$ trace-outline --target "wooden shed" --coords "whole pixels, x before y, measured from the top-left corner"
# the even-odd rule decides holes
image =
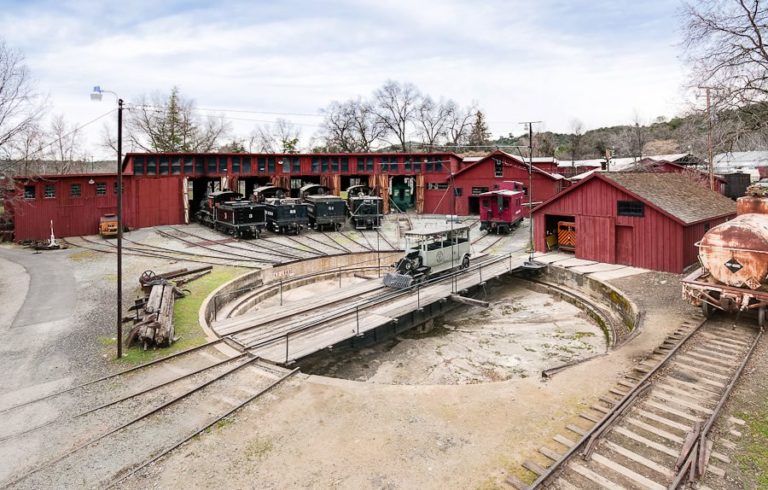
[[[646,172],[596,172],[578,184],[555,196],[534,210],[534,245],[538,252],[548,251],[547,236],[557,233],[558,222],[571,221],[575,223],[576,232],[575,257],[607,263],[615,263],[661,271],[679,273],[686,267],[696,262],[698,253],[695,245],[708,229],[735,216],[735,202],[700,185],[683,174]]]

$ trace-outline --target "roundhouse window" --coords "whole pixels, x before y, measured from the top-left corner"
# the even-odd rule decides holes
[[[51,184],[46,184],[44,188],[44,198],[55,198],[55,186]]]
[[[105,196],[107,193],[107,188],[105,183],[96,183],[96,195],[99,196]]]
[[[28,186],[24,186],[24,199],[35,199],[35,194],[36,194],[34,185],[26,185]]]
[[[81,195],[81,185],[79,184],[71,184],[70,187],[70,196],[73,197],[80,197]]]

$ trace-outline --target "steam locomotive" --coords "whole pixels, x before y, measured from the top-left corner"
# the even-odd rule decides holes
[[[375,229],[380,228],[383,220],[383,199],[375,195],[372,189],[366,186],[360,185],[349,186],[347,191],[348,195],[347,202],[352,225],[357,229]]]
[[[327,187],[315,184],[308,184],[300,188],[300,195],[302,200],[307,206],[309,225],[319,230],[325,228],[329,228],[335,230],[341,229],[346,221],[346,203],[342,198],[332,195]]]
[[[201,203],[195,217],[197,221],[202,224],[236,237],[258,237],[266,225],[265,206],[242,199],[242,195],[236,192],[228,191],[211,192]]]
[[[252,199],[255,203],[264,205],[265,211],[267,228],[277,233],[286,234],[292,233],[298,235],[304,227],[308,225],[309,221],[307,209],[307,205],[303,203],[297,198],[290,198],[287,189],[274,186],[264,186],[254,190]]]

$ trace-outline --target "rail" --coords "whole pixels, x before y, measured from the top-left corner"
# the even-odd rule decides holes
[[[483,267],[488,267],[505,261],[509,261],[511,272],[513,253],[507,255],[493,258],[468,268],[451,272],[412,286],[406,289],[396,291],[369,299],[351,306],[337,310],[330,314],[317,319],[269,339],[245,347],[250,351],[269,346],[278,345],[285,342],[285,365],[290,364],[290,343],[291,337],[301,334],[329,322],[354,314],[356,318],[356,335],[360,336],[360,329],[359,314],[361,310],[365,310],[378,305],[410,294],[415,290],[417,297],[417,309],[421,309],[421,289],[427,287],[451,281],[453,291],[458,283],[456,278],[476,272],[479,276],[479,284],[483,284]],[[241,333],[252,328],[250,327],[234,333]],[[229,333],[229,338],[236,342]]]
[[[634,388],[624,395],[604,417],[582,436],[577,443],[570,448],[530,485],[530,489],[543,488],[565,463],[580,450],[584,449],[585,454],[591,450],[597,440],[627,408],[629,408],[637,397],[650,386],[649,380],[655,374],[661,370],[687,341],[707,322],[706,318],[693,328],[652,368],[638,381]]]
[[[735,384],[738,380],[762,337],[764,331],[761,327],[758,333],[743,359],[723,393],[715,408],[707,421],[704,425],[698,432],[689,447],[688,454],[681,454],[681,459],[685,458],[673,482],[668,489],[678,489],[688,474],[688,482],[696,481],[704,474],[706,462],[708,434],[716,421]]]

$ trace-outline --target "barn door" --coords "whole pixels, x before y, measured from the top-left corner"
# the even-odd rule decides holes
[[[616,263],[624,265],[633,265],[633,256],[632,252],[633,248],[634,232],[634,227],[630,226],[616,226]]]
[[[615,257],[613,252],[614,236],[614,219],[610,217],[576,216],[576,257],[584,259],[608,263],[613,263]]]
[[[379,192],[383,202],[383,214],[389,214],[390,210],[389,180],[389,176],[385,175],[378,175],[379,187]]]
[[[416,212],[420,214],[424,213],[424,199],[425,179],[424,175],[417,175],[415,179],[415,200]]]

